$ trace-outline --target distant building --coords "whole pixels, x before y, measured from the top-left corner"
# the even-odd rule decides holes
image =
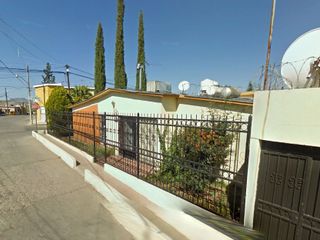
[[[19,115],[26,114],[28,113],[27,108],[28,110],[27,106],[28,102],[27,99],[23,98],[13,98],[8,100],[8,108],[6,101],[2,100],[0,102],[0,112],[1,112],[12,115]]]
[[[8,105],[8,107],[5,106],[7,105],[0,105],[0,112],[7,113],[5,114],[12,115],[20,115],[27,114],[26,106],[21,105],[17,104],[18,105]]]

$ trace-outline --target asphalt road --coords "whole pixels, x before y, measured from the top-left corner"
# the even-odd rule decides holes
[[[21,239],[28,240],[48,239],[52,240],[61,239],[111,239],[119,239],[124,240],[133,238],[113,217],[102,205],[102,197],[86,184],[78,173],[69,169],[62,161],[33,138],[27,127],[28,116],[10,116],[0,117],[0,240],[8,239],[17,240]]]

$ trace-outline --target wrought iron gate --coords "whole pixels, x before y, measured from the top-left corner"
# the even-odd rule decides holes
[[[254,228],[259,231],[265,234],[265,239],[309,239],[311,240],[320,239],[320,185],[319,180],[320,174],[320,150],[313,148],[279,143],[263,142],[262,148],[258,184],[254,223]]]

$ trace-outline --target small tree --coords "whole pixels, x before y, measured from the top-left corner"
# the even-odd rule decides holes
[[[104,90],[106,85],[105,65],[105,55],[104,42],[103,31],[101,23],[100,22],[98,26],[97,33],[95,47],[95,93],[97,93]]]
[[[85,86],[76,86],[75,88],[71,90],[71,96],[73,104],[78,103],[82,101],[86,100],[92,97],[92,93],[91,93],[89,88]]]
[[[141,83],[141,89],[142,91],[146,91],[146,84],[147,80],[146,77],[145,58],[144,39],[144,28],[143,17],[143,13],[141,10],[139,18],[138,42],[138,47],[137,66],[139,63],[141,68],[142,66],[141,72],[142,70]],[[141,70],[137,69],[136,78],[136,90],[139,90],[140,88],[140,71]]]
[[[43,81],[43,83],[55,83],[55,77],[52,72],[50,63],[48,63],[47,62],[46,67],[43,71],[45,75],[42,75]]]
[[[67,128],[68,121],[67,117],[69,117],[63,113],[69,111],[68,107],[72,104],[72,100],[68,93],[66,89],[62,87],[58,87],[53,90],[47,101],[45,105],[46,111],[47,125],[48,129],[52,131],[54,133],[59,135],[63,134],[67,134],[65,129],[61,129],[61,126],[65,126],[66,130]],[[60,126],[60,128],[56,128],[56,126]]]
[[[116,38],[115,51],[115,61],[114,74],[115,88],[127,89],[127,76],[125,71],[124,52],[124,38],[123,25],[124,13],[125,9],[124,0],[118,0],[118,5],[117,26]]]
[[[247,91],[253,91],[254,89],[252,82],[250,81],[247,88]]]

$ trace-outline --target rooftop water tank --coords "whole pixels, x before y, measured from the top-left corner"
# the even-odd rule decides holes
[[[212,96],[213,95],[216,93],[218,86],[219,85],[218,82],[210,79],[204,79],[206,80],[202,80],[200,84],[200,90],[201,94],[208,95]]]

